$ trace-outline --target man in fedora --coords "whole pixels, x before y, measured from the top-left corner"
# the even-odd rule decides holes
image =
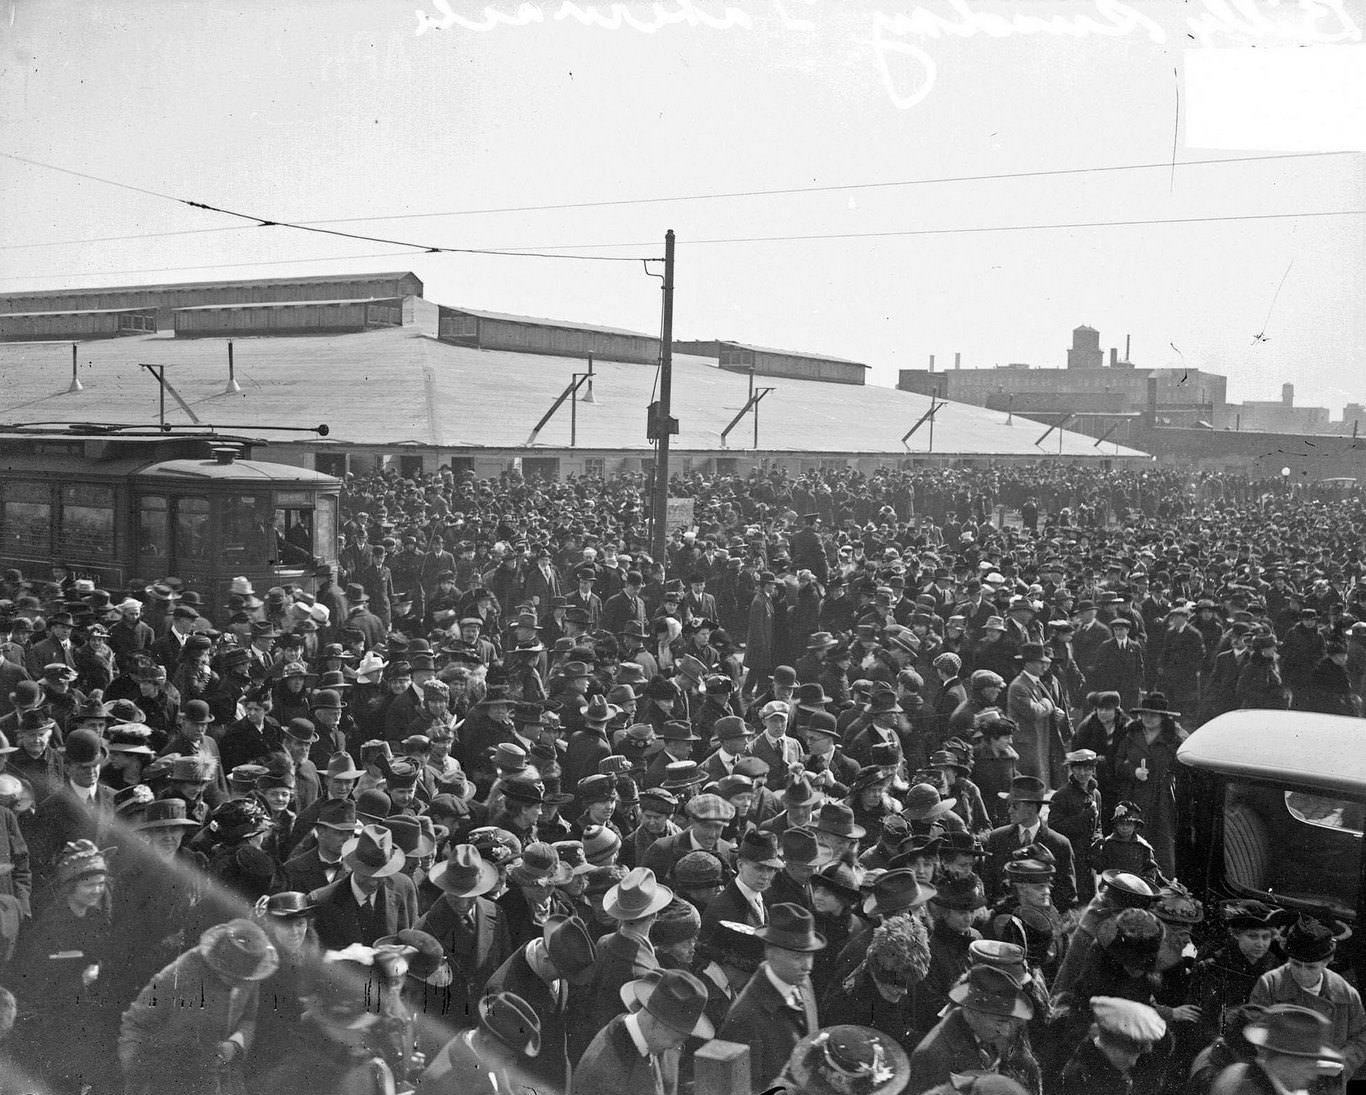
[[[1059,911],[1066,912],[1076,904],[1077,894],[1072,846],[1067,838],[1053,831],[1040,817],[1041,809],[1051,796],[1042,780],[1034,776],[1022,775],[1012,780],[1011,791],[999,793],[1006,800],[1011,822],[989,832],[983,843],[987,858],[984,864],[984,880],[989,901],[998,901],[1004,891],[1004,870],[1014,852],[1035,844],[1043,845],[1053,857],[1056,874],[1053,885],[1053,899]]]
[[[859,762],[845,753],[840,743],[836,716],[823,711],[811,715],[800,730],[806,742],[807,752],[803,766],[808,777],[819,793],[831,798],[844,798],[850,793],[850,788],[859,771]]]
[[[781,903],[796,904],[814,913],[814,901],[810,881],[817,870],[830,862],[829,853],[820,847],[814,830],[809,827],[788,827],[779,834],[780,851],[783,867],[776,874],[764,897],[770,907]]]
[[[512,953],[512,943],[500,907],[486,895],[498,887],[500,880],[496,865],[484,859],[473,845],[461,844],[452,847],[446,860],[433,867],[426,880],[442,894],[415,926],[438,940],[454,975],[450,986],[451,996],[448,1012],[451,1024],[461,1027],[477,1023],[476,1007],[488,981]]]
[[[658,882],[652,870],[637,867],[632,869],[603,895],[603,915],[616,922],[617,929],[597,939],[597,954],[593,976],[585,994],[586,1017],[570,1034],[570,1057],[577,1059],[595,1034],[624,1009],[620,994],[623,985],[660,969],[660,963],[650,939],[650,931],[659,913],[674,899],[672,890]]]
[[[158,755],[196,756],[212,761],[214,774],[212,784],[204,798],[212,808],[227,798],[226,774],[223,769],[218,742],[207,732],[214,720],[208,703],[200,699],[193,699],[186,702],[180,712],[177,732]]]
[[[754,738],[754,731],[742,718],[733,714],[725,714],[712,724],[711,731],[719,746],[702,762],[702,769],[710,780],[718,781],[733,773],[736,764],[742,756],[747,755]]]
[[[546,921],[541,934],[513,952],[490,978],[485,987],[487,993],[510,993],[524,1000],[541,1021],[541,1052],[527,1064],[538,1085],[555,1092],[568,1091],[571,1071],[568,1050],[569,1031],[577,1022],[571,1003],[571,993],[578,1004],[578,993],[592,981],[596,958],[596,947],[583,921],[576,917],[553,915]]]
[[[710,1039],[715,1031],[704,1013],[709,997],[705,984],[684,970],[668,970],[634,980],[620,987],[620,1001],[628,1008],[595,1034],[575,1070],[572,1095],[676,1095],[681,1047],[688,1038]]]
[[[1038,777],[1051,786],[1059,786],[1063,781],[1063,762],[1064,740],[1070,737],[1070,726],[1064,702],[1055,679],[1048,671],[1053,657],[1043,643],[1024,643],[1020,648],[1019,660],[1020,670],[1007,688],[1007,716],[1017,724],[1013,742],[1020,756],[1017,767],[1020,773]]]
[[[615,712],[602,695],[597,695],[590,700],[583,716],[583,727],[570,736],[562,767],[562,785],[567,792],[573,793],[582,779],[598,772],[599,761],[613,753],[608,737],[608,726]]]
[[[731,1006],[717,1037],[750,1046],[751,1089],[762,1092],[778,1077],[798,1042],[818,1029],[820,1025],[810,977],[816,953],[826,947],[826,939],[815,931],[812,913],[798,906],[780,903],[772,908],[769,922],[753,933],[764,944],[764,960]]]
[[[703,911],[701,938],[705,944],[714,935],[720,921],[731,921],[759,927],[768,922],[769,912],[767,894],[784,863],[777,834],[750,829],[739,842],[734,862],[736,874]]]
[[[825,796],[814,788],[810,776],[804,775],[790,779],[784,790],[777,797],[782,811],[762,822],[759,827],[763,831],[773,832],[780,837],[788,829],[811,826],[816,811],[825,800]]]
[[[1315,1095],[1341,1094],[1366,1059],[1366,1015],[1358,991],[1341,976],[1327,967],[1336,951],[1338,937],[1349,934],[1346,925],[1333,921],[1326,922],[1303,915],[1287,930],[1285,944],[1286,964],[1260,976],[1252,991],[1249,1003],[1267,1008],[1280,1004],[1289,1004],[1313,1010],[1328,1022],[1322,1039],[1342,1056],[1343,1071],[1335,1077],[1321,1077],[1309,1088]]]
[[[234,919],[207,929],[197,945],[152,977],[123,1016],[117,1047],[128,1095],[216,1095],[225,1090],[240,1090],[242,1065],[250,1050],[257,1022],[259,984],[274,973],[279,964],[277,953],[260,926],[250,920]]]
[[[324,888],[337,880],[348,869],[341,863],[343,846],[356,835],[357,815],[355,802],[350,797],[321,800],[311,809],[307,824],[301,818],[295,832],[312,833],[313,843],[285,861],[283,870],[289,889],[307,893]]]
[[[700,738],[693,731],[690,724],[681,720],[667,719],[659,730],[658,750],[646,768],[643,781],[645,787],[662,786],[667,776],[667,768],[671,763],[690,760],[696,743]]]
[[[910,1059],[910,1090],[923,1092],[950,1080],[952,1075],[973,1072],[999,1072],[1003,1058],[1016,1042],[1034,1010],[1029,998],[1006,972],[999,968],[986,964],[973,966],[967,975],[948,991],[951,1009],[915,1048]],[[1038,1071],[1035,1063],[1030,1090],[1038,1090]]]
[[[412,927],[416,919],[416,894],[411,880],[401,873],[405,862],[403,850],[395,846],[390,830],[378,825],[368,825],[342,846],[340,863],[344,869],[332,883],[310,893],[309,900],[316,906],[315,926],[320,943],[327,949],[340,950],[353,943],[372,944],[377,939]]]
[[[1289,1004],[1275,1004],[1262,1011],[1259,1018],[1244,1028],[1242,1037],[1255,1048],[1255,1061],[1231,1064],[1216,1077],[1210,1089],[1212,1095],[1281,1095],[1286,1092],[1343,1090],[1348,1072],[1343,1053],[1333,1044],[1330,1021],[1313,1008]]]
[[[729,863],[735,846],[720,838],[725,825],[735,817],[735,806],[716,794],[700,794],[690,798],[683,810],[688,826],[676,834],[657,839],[645,853],[640,865],[650,868],[657,877],[669,877],[675,863],[685,855],[694,851],[706,851]]]
[[[425,1095],[463,1095],[471,1089],[482,1090],[485,1079],[493,1092],[533,1090],[528,1065],[539,1055],[541,1046],[541,1022],[528,1003],[512,993],[487,994],[477,1002],[477,1026],[456,1034],[432,1059],[418,1081],[419,1090]]]

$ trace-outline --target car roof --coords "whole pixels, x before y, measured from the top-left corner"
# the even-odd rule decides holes
[[[1301,712],[1249,709],[1222,714],[1196,730],[1178,749],[1178,759],[1189,767],[1236,776],[1331,790],[1357,798],[1366,797],[1366,721],[1343,716]]]

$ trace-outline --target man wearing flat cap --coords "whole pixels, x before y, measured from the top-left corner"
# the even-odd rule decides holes
[[[1134,1083],[1132,1071],[1144,1055],[1152,1051],[1166,1034],[1166,1023],[1151,1006],[1119,997],[1095,996],[1090,1002],[1094,1022],[1089,1037],[1075,1050],[1062,1073],[1059,1095],[1109,1095],[1131,1091]]]

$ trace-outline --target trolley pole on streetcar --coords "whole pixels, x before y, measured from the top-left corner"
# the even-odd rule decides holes
[[[667,567],[667,505],[669,494],[669,456],[671,435],[678,432],[678,422],[670,417],[671,397],[672,340],[675,236],[673,229],[666,232],[662,301],[661,359],[658,401],[651,405],[647,432],[649,438],[657,442],[654,475],[651,523],[652,527],[652,549],[655,561]]]

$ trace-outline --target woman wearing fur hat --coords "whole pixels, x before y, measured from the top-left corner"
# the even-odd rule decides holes
[[[1088,1026],[1093,1020],[1090,1001],[1095,997],[1116,997],[1154,1006],[1154,992],[1158,983],[1155,970],[1163,937],[1163,927],[1154,914],[1144,909],[1127,908],[1098,927],[1098,946],[1091,951],[1085,967],[1070,988],[1055,995],[1053,1002],[1057,1024],[1054,1029],[1052,1063],[1060,1068],[1085,1036]]]
[[[7,981],[19,1000],[19,1022],[14,1039],[31,1072],[48,1080],[54,1095],[80,1092],[84,1086],[97,1086],[112,1047],[113,1031],[108,1022],[110,1009],[101,977],[112,951],[108,887],[109,871],[104,853],[88,840],[67,843],[56,861],[53,878],[54,899],[22,933]],[[81,1033],[76,1039],[69,1036],[73,1028]]]
[[[857,1023],[883,1032],[902,1045],[916,1046],[925,1031],[919,1022],[918,994],[931,962],[929,937],[924,920],[917,915],[903,914],[888,918],[874,928],[864,959],[847,977],[831,986],[821,1002],[820,1014],[824,1025],[835,1023]]]

